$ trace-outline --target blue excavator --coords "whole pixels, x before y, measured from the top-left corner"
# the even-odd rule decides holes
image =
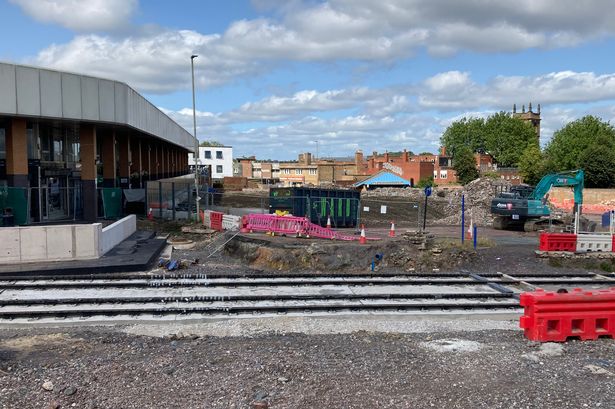
[[[493,228],[500,230],[511,229],[523,227],[523,231],[537,231],[550,223],[557,224],[570,224],[563,220],[550,220],[551,213],[548,203],[548,195],[551,187],[572,187],[574,194],[574,201],[573,214],[580,214],[581,206],[583,202],[584,170],[575,170],[544,175],[535,188],[525,185],[511,187],[508,192],[501,192],[492,199],[491,206],[491,212],[494,216]],[[596,224],[583,218],[581,222],[581,229],[591,231],[595,230]]]

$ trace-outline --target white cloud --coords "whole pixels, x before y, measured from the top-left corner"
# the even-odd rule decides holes
[[[479,52],[513,52],[531,48],[567,47],[599,38],[612,36],[615,32],[615,10],[607,0],[581,2],[569,0],[522,0],[511,3],[482,0],[443,0],[436,2],[429,0],[331,0],[323,3],[292,1],[268,18],[234,21],[223,33],[208,35],[186,30],[161,30],[123,38],[84,34],[65,44],[49,46],[36,57],[35,63],[52,67],[79,71],[127,81],[142,91],[165,92],[189,87],[186,59],[193,52],[202,56],[197,63],[199,81],[202,86],[221,85],[240,78],[252,77],[288,61],[305,61],[328,62],[338,61],[391,62],[409,58],[418,50],[425,49],[435,55],[449,55],[464,50]],[[127,20],[136,6],[136,0],[55,1],[13,0],[37,18],[66,25],[75,24],[74,28],[85,31],[108,28]],[[266,0],[256,0],[264,8],[277,3]]]
[[[615,74],[605,74],[599,75],[592,72],[579,72],[567,71],[555,72],[532,77],[528,76],[498,76],[485,84],[480,84],[473,81],[467,73],[461,73],[457,71],[451,71],[433,76],[424,81],[423,86],[419,93],[419,103],[422,107],[431,109],[448,110],[470,109],[480,107],[490,107],[500,109],[508,109],[522,97],[524,102],[531,101],[543,104],[561,104],[594,102],[604,100],[615,99]]]
[[[324,91],[306,90],[297,92],[289,96],[272,96],[248,103],[230,111],[214,113],[197,111],[198,133],[201,139],[221,140],[236,147],[240,155],[257,153],[259,156],[288,159],[307,149],[315,149],[308,143],[318,138],[322,155],[350,155],[358,148],[368,152],[374,149],[398,150],[404,148],[417,152],[438,150],[440,135],[453,121],[466,117],[485,117],[500,110],[510,111],[513,103],[517,102],[519,111],[522,104],[531,101],[543,104],[541,142],[546,144],[554,132],[569,122],[589,114],[597,115],[608,121],[615,121],[615,104],[607,101],[615,101],[615,74],[580,73],[565,71],[530,77],[496,77],[483,84],[474,81],[469,72],[450,71],[437,74],[416,85],[410,84],[385,88],[353,88]],[[192,125],[192,109],[168,113],[189,130]],[[251,129],[245,129],[245,124],[250,124]],[[418,107],[414,102],[418,98]]]
[[[35,19],[42,22],[57,24],[76,31],[92,32],[113,30],[127,25],[138,4],[138,0],[9,0],[21,7],[23,11]]]

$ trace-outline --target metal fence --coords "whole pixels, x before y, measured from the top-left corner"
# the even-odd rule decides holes
[[[290,201],[296,200],[305,202],[300,211],[292,214],[296,216],[311,216],[312,222],[324,226],[330,217],[332,227],[354,227],[363,223],[371,227],[389,227],[392,221],[399,227],[420,228],[425,220],[430,224],[450,215],[442,210],[442,206],[434,206],[432,202],[428,202],[426,216],[424,212],[425,200],[414,200],[396,197],[370,197],[359,199],[343,198],[344,201],[352,202],[351,206],[359,211],[351,216],[356,219],[356,224],[347,223],[345,219],[347,206],[330,199],[326,200],[295,196],[284,198]],[[148,212],[152,217],[167,220],[177,220],[194,219],[196,210],[194,188],[192,184],[149,182],[147,190],[147,202]],[[240,216],[252,213],[266,214],[275,212],[276,207],[272,206],[268,192],[224,192],[208,190],[203,187],[199,203],[200,209],[218,211],[227,214]]]

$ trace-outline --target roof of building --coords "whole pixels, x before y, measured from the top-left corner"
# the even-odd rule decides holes
[[[364,185],[377,186],[392,186],[409,186],[412,184],[408,181],[399,176],[393,173],[384,170],[377,173],[369,178],[362,181],[358,182],[353,185],[355,187],[360,187]]]
[[[127,126],[182,147],[190,151],[194,151],[195,139],[189,132],[125,83],[116,81],[60,71],[0,62],[0,115],[9,115],[105,123]]]

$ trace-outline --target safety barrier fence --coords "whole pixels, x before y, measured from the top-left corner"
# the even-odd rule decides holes
[[[581,233],[577,234],[567,233],[545,233],[540,233],[539,246],[539,250],[546,252],[575,252],[579,253],[596,252],[612,252],[615,248],[615,236],[607,233],[603,234],[599,234]]]
[[[291,235],[347,241],[359,240],[357,237],[345,235],[331,229],[324,228],[318,225],[312,223],[306,218],[302,217],[256,214],[250,214],[242,217],[242,230],[248,232],[257,231],[283,235]]]
[[[568,293],[547,292],[543,290],[520,294],[520,303],[524,310],[524,314],[520,319],[520,326],[524,331],[525,337],[532,341],[547,342],[563,342],[572,337],[576,337],[582,340],[594,340],[600,337],[608,337],[612,338],[615,334],[615,288],[589,291],[577,288]]]

